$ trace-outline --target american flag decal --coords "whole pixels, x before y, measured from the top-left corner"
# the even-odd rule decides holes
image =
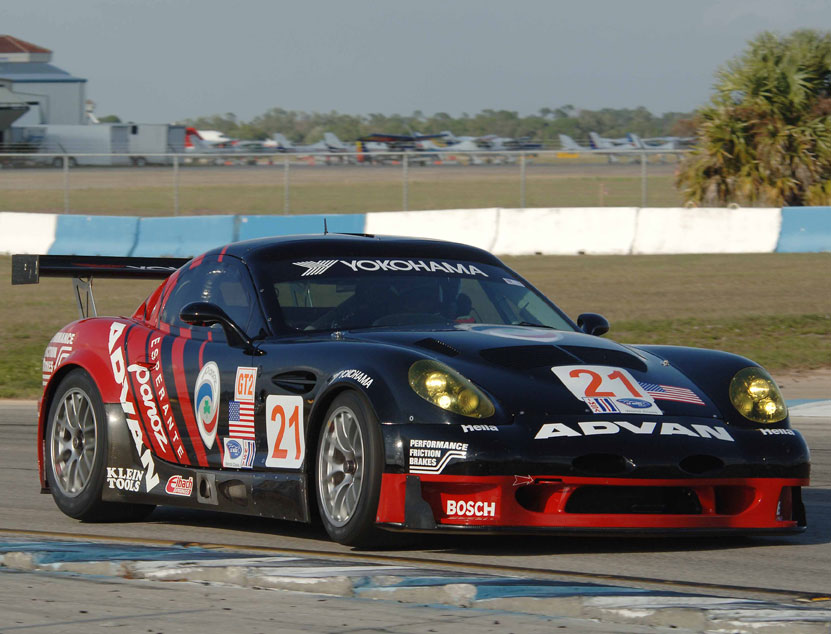
[[[648,383],[640,383],[641,387],[652,397],[657,400],[663,400],[681,402],[699,405],[706,405],[692,390],[686,388]]]
[[[229,402],[229,436],[235,438],[255,440],[254,403],[241,402],[233,400]]]

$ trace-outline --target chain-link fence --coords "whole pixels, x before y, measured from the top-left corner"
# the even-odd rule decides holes
[[[291,154],[224,152],[168,154],[85,154],[0,153],[0,206],[1,210],[99,214],[163,215],[230,213],[265,214],[341,213],[426,209],[626,206],[633,207],[678,207],[683,202],[675,184],[675,174],[685,152],[677,150],[619,150],[604,151],[390,152]]]

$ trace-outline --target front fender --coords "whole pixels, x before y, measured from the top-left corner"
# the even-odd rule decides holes
[[[736,372],[746,367],[761,367],[756,362],[742,356],[722,351],[688,347],[673,346],[641,345],[633,347],[665,360],[682,372],[708,395],[719,410],[725,421],[734,424],[758,427],[759,425],[747,420],[736,411],[729,398],[729,385]],[[789,418],[787,417],[779,423],[765,425],[766,428],[790,428]]]

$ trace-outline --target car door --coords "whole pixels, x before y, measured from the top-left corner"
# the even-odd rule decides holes
[[[172,445],[178,435],[182,444],[174,449],[184,455],[181,462],[195,466],[238,469],[254,467],[258,432],[256,428],[257,406],[255,395],[257,369],[252,362],[252,351],[241,346],[230,346],[222,325],[196,326],[182,322],[181,309],[193,302],[208,302],[219,306],[250,338],[259,335],[265,324],[247,268],[236,258],[226,255],[213,255],[198,259],[181,271],[164,292],[161,309],[158,314],[159,348],[162,360],[169,359],[163,379],[173,388],[167,390],[176,425],[170,429]],[[149,358],[153,358],[154,340],[149,343]]]

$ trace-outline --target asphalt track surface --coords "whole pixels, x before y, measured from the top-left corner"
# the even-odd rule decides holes
[[[805,436],[813,455],[812,484],[804,493],[809,529],[800,535],[785,537],[661,539],[534,536],[419,536],[412,545],[394,550],[363,553],[331,542],[320,527],[286,522],[164,507],[156,509],[147,521],[127,524],[86,524],[64,516],[55,506],[50,495],[40,495],[35,456],[35,402],[5,401],[0,402],[0,491],[4,492],[0,510],[0,532],[21,531],[33,533],[213,544],[322,553],[348,554],[447,565],[451,567],[475,566],[560,575],[586,581],[607,581],[690,590],[704,590],[737,596],[765,598],[775,594],[831,597],[831,441],[831,417],[798,418],[791,421]]]

